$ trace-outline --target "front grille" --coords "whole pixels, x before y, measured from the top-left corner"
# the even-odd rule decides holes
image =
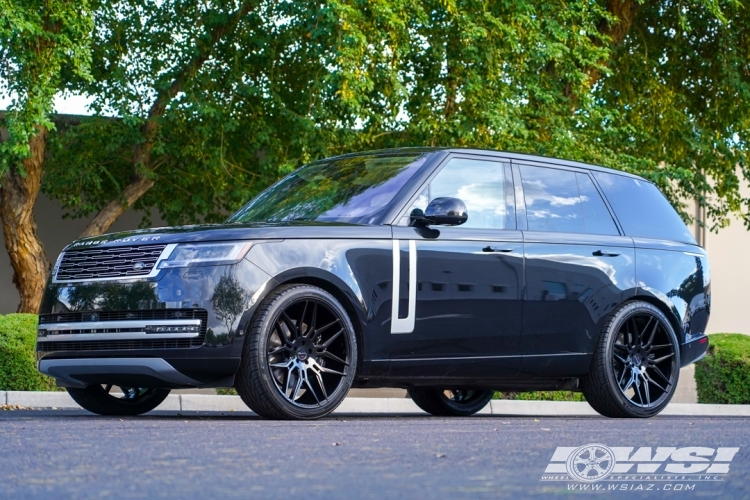
[[[55,278],[60,281],[125,277],[135,277],[148,275],[153,269],[166,246],[161,244],[159,245],[150,245],[108,248],[94,248],[76,249],[65,251],[60,262]]]
[[[203,345],[206,335],[208,312],[204,309],[157,309],[155,310],[116,311],[86,312],[75,312],[39,315],[39,324],[46,324],[89,321],[94,320],[91,315],[98,315],[95,321],[143,320],[198,319],[202,322],[199,336],[186,339],[154,339],[120,340],[72,341],[57,341],[37,342],[37,352],[68,351],[129,350],[168,349],[189,348]]]

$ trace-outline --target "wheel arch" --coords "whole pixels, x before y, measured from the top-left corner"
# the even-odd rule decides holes
[[[353,326],[357,342],[357,373],[361,372],[364,355],[364,337],[361,320],[367,314],[363,306],[357,303],[357,295],[345,282],[335,275],[316,268],[306,268],[286,271],[274,277],[273,286],[268,288],[258,302],[261,302],[276,289],[284,285],[302,284],[316,286],[331,294],[342,306],[346,312]],[[256,308],[253,312],[252,318],[248,323],[248,328],[252,324],[260,308]]]
[[[676,335],[680,346],[684,341],[684,332],[681,324],[675,312],[670,307],[657,297],[651,295],[641,294],[636,294],[626,302],[641,301],[651,304],[662,312],[670,323]]]

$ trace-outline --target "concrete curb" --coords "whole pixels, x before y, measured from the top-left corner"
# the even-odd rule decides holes
[[[548,417],[599,416],[586,402],[492,400],[490,404],[480,411],[479,414],[505,416],[543,416]],[[194,394],[172,394],[156,409],[162,411],[236,412],[251,413],[238,396],[229,396]],[[425,414],[408,398],[368,398],[348,397],[334,413],[339,414]],[[0,391],[0,401],[7,405],[29,408],[81,409],[65,392]],[[679,403],[671,403],[660,415],[669,416],[750,417],[750,405],[683,404]]]

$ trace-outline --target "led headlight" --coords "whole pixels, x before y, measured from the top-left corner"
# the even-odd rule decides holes
[[[169,258],[160,262],[157,268],[174,268],[196,266],[219,265],[228,265],[237,263],[246,255],[252,245],[252,242],[231,242],[229,243],[198,243],[180,244],[174,249]]]

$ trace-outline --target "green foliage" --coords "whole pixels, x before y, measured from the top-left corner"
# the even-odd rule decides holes
[[[5,119],[9,134],[8,140],[0,143],[0,175],[30,154],[29,141],[37,132],[38,127],[53,129],[54,125],[49,117],[55,94],[64,89],[69,77],[73,76],[87,81],[90,60],[89,39],[94,26],[89,0],[0,0],[0,74],[0,92],[15,96]]]
[[[741,2],[708,0],[644,2],[624,0],[632,15],[617,17],[616,2],[574,0],[569,2],[449,0],[328,0],[321,2],[255,1],[230,36],[214,41],[208,34],[241,7],[239,0],[117,1],[96,4],[92,67],[93,81],[71,77],[71,86],[94,97],[93,111],[119,119],[84,120],[80,128],[55,139],[44,188],[76,217],[94,213],[124,189],[133,177],[132,149],[145,140],[141,128],[157,95],[179,80],[181,90],[167,103],[156,134],[151,169],[139,173],[155,180],[155,184],[135,205],[145,211],[154,206],[169,224],[220,221],[270,183],[303,164],[337,153],[402,146],[463,146],[522,151],[591,162],[640,174],[655,181],[679,209],[683,199],[697,199],[706,206],[714,228],[726,225],[729,212],[746,213],[749,201],[740,196],[739,186],[747,181],[748,131],[750,127],[750,75],[747,71],[750,10]],[[208,54],[204,63],[185,73],[198,53]],[[622,37],[610,32],[621,26]]]
[[[234,396],[238,395],[236,389],[232,388],[217,388],[215,392],[219,395],[234,395]]]
[[[51,391],[60,390],[56,387],[55,380],[42,374],[36,368],[35,348],[38,316],[30,314],[8,314],[0,317],[0,390],[15,391]]]
[[[569,391],[534,391],[532,392],[496,392],[492,399],[523,400],[561,401],[586,402],[586,400],[582,393]]]
[[[699,403],[730,404],[750,404],[750,336],[739,334],[712,334],[709,339],[710,345],[706,357],[695,365],[695,377]]]
[[[598,140],[606,147],[633,160],[614,165],[655,179],[675,203],[678,197],[696,198],[706,206],[714,229],[727,225],[729,212],[741,213],[746,225],[750,228],[749,200],[742,197],[737,187],[750,181],[748,162],[750,131],[750,73],[746,70],[750,56],[750,46],[746,42],[750,34],[750,10],[747,2],[731,1],[724,2],[680,1],[645,2],[625,41],[613,50],[610,63],[611,73],[593,93],[608,111]]]

